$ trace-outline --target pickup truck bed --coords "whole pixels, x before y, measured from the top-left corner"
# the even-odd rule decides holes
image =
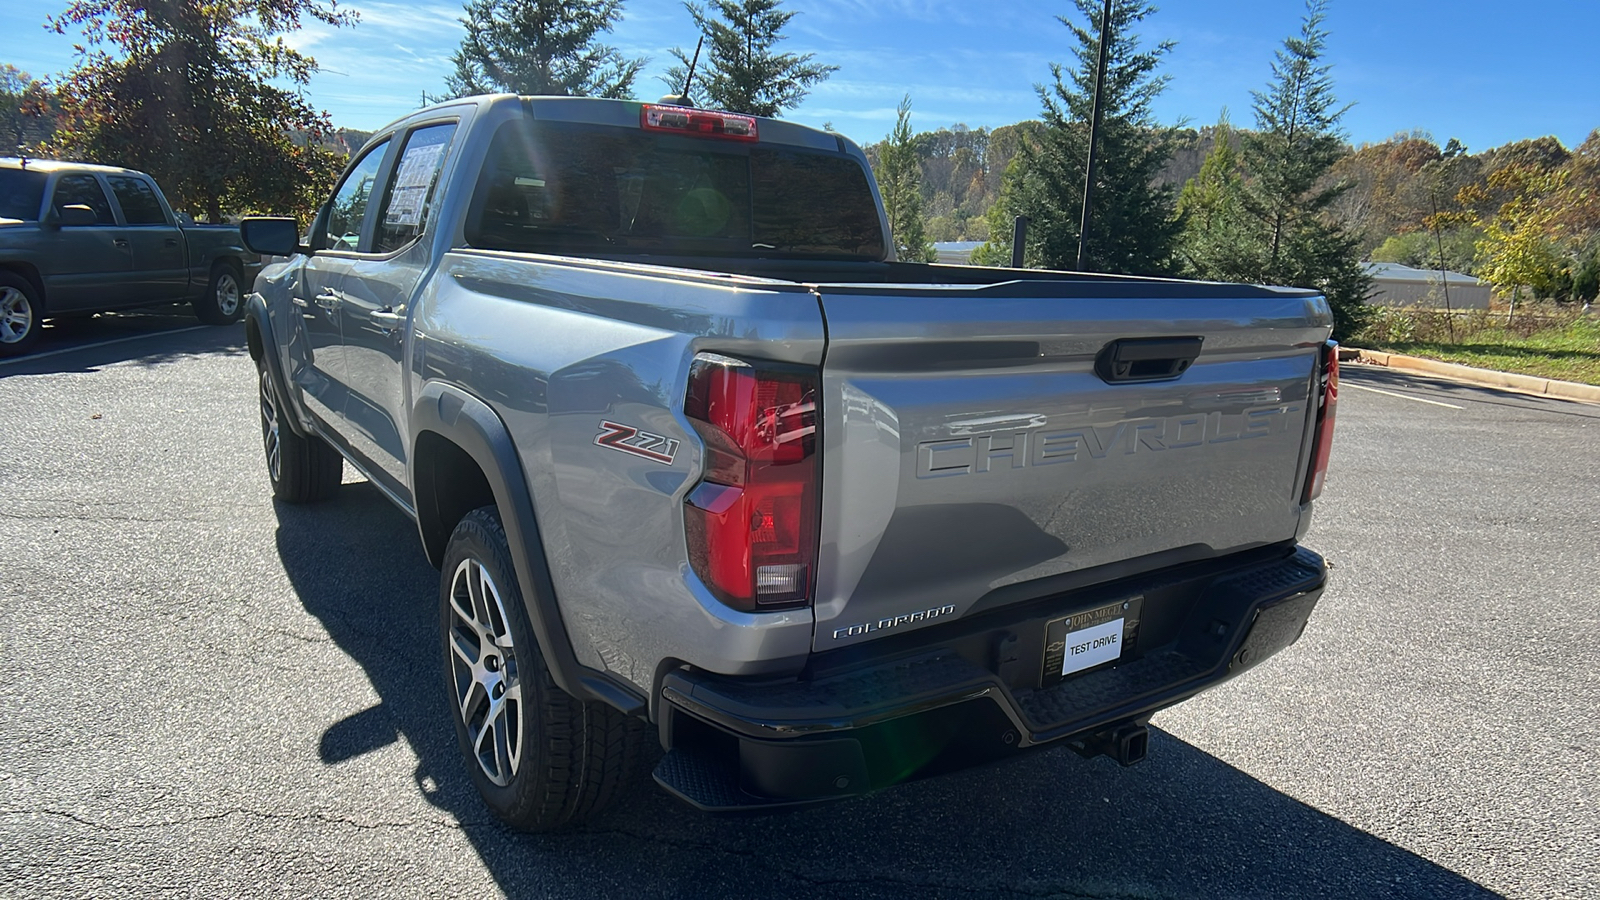
[[[488,805],[516,827],[554,828],[592,813],[602,787],[574,785],[562,759],[519,767],[520,749],[540,737],[529,716],[583,716],[598,747],[630,721],[653,725],[665,752],[656,781],[704,810],[744,809],[830,800],[1055,741],[1137,762],[1150,714],[1263,661],[1298,637],[1326,581],[1322,560],[1299,546],[1326,463],[1337,377],[1327,304],[1311,291],[1049,272],[896,263],[887,257],[881,211],[859,149],[834,135],[767,120],[620,102],[500,97],[473,99],[421,112],[376,135],[299,249],[290,223],[247,219],[245,242],[291,259],[262,272],[246,326],[261,373],[264,435],[276,493],[290,501],[331,497],[344,458],[417,520],[424,551],[441,567],[441,628],[463,750]],[[428,217],[400,247],[386,247],[387,207],[335,226],[346,198],[397,195],[421,184]],[[805,206],[803,178],[815,178],[821,207]]]

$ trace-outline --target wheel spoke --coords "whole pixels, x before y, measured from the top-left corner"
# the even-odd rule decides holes
[[[466,638],[462,634],[460,629],[451,629],[450,644],[453,655],[470,669],[476,667],[481,655],[481,648],[469,645]]]
[[[464,579],[469,598],[471,613],[470,619],[477,627],[480,632],[485,634],[491,642],[494,634],[487,627],[489,620],[485,610],[485,603],[483,595],[481,567],[475,560],[469,560],[462,564],[465,568]]]
[[[475,713],[489,700],[488,695],[481,681],[477,680],[476,673],[469,673],[470,681],[464,691],[458,688],[458,703],[462,716],[462,721],[471,728],[476,717]]]
[[[503,717],[505,723],[507,744],[507,756],[510,772],[513,776],[518,771],[522,747],[522,736],[520,726],[522,715],[521,690],[520,685],[513,684],[508,688],[501,700],[505,709]]]
[[[478,573],[480,580],[480,592],[484,599],[485,622],[494,642],[498,646],[508,649],[512,646],[510,635],[505,623],[498,590],[484,567],[478,566]]]

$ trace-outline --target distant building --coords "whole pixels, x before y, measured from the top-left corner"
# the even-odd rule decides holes
[[[1374,277],[1373,293],[1367,302],[1377,305],[1400,307],[1418,306],[1441,309],[1446,307],[1445,287],[1448,287],[1448,304],[1451,309],[1489,309],[1491,287],[1473,276],[1446,270],[1442,282],[1440,269],[1420,269],[1394,263],[1370,263],[1364,263],[1366,270]]]
[[[969,264],[972,252],[984,242],[977,241],[961,241],[957,242],[934,242],[933,246],[935,250],[938,263],[965,265]]]

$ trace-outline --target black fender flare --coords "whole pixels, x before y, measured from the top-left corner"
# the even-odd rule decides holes
[[[604,702],[629,715],[642,715],[647,705],[636,689],[612,675],[582,665],[576,657],[560,611],[527,480],[508,429],[489,404],[453,386],[434,381],[423,388],[411,408],[409,443],[414,451],[423,432],[432,432],[454,444],[472,458],[487,480],[500,513],[524,602],[540,649],[557,687],[579,700]],[[422,515],[417,515],[419,534],[434,566],[441,563],[443,547],[423,530]]]
[[[246,299],[246,315],[244,320],[249,354],[258,364],[264,364],[276,391],[281,405],[292,407],[293,403],[287,384],[265,300],[259,293],[251,292]],[[280,410],[279,418],[297,437],[307,437],[312,435],[301,421],[299,412],[295,409]]]

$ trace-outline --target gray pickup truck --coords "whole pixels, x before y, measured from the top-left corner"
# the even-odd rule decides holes
[[[786,122],[641,102],[496,95],[430,107],[379,131],[346,172],[301,247],[292,219],[245,219],[243,237],[258,252],[291,257],[265,268],[248,298],[247,339],[259,372],[261,423],[273,493],[287,503],[332,498],[347,460],[416,522],[424,552],[440,570],[440,657],[459,743],[486,805],[511,826],[540,831],[584,820],[617,796],[650,725],[663,748],[654,779],[694,807],[725,812],[816,803],[1057,743],[1131,764],[1144,757],[1152,714],[1256,665],[1298,639],[1327,581],[1324,560],[1299,546],[1324,479],[1334,421],[1338,367],[1326,301],[1308,290],[895,262],[866,158],[848,139]]]
[[[217,326],[237,322],[243,314],[243,286],[250,283],[261,265],[258,257],[243,248],[237,226],[197,226],[176,215],[153,179],[144,173],[117,167],[34,159],[0,158],[0,356],[24,353],[38,340],[44,319],[177,301],[189,301],[200,321]]]

